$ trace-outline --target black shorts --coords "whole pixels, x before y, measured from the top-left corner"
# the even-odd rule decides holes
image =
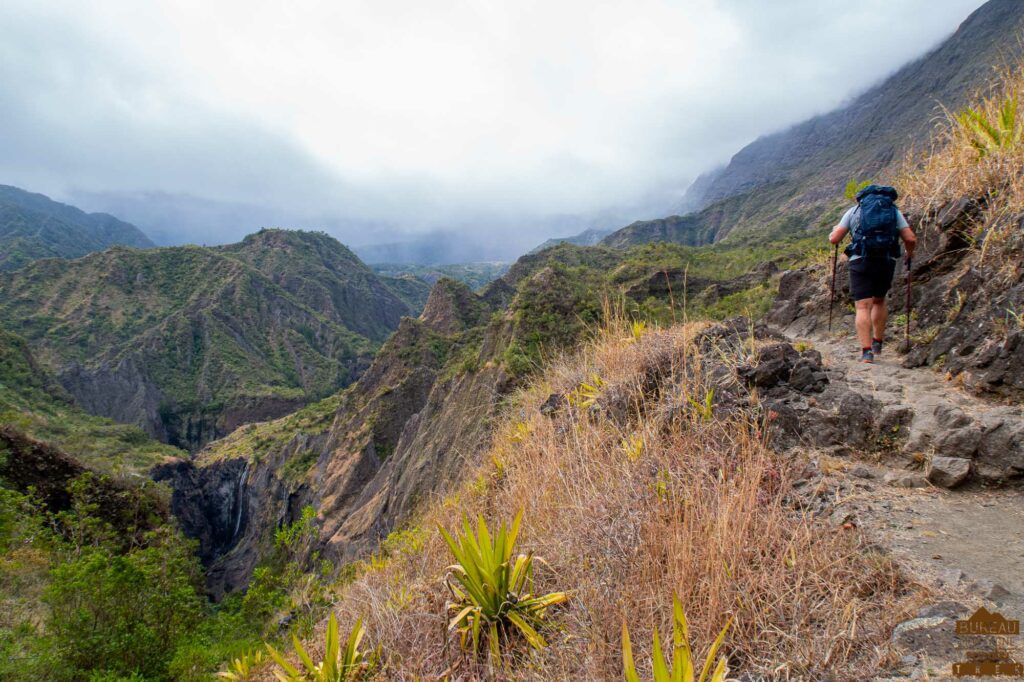
[[[884,298],[890,289],[895,270],[896,261],[889,258],[877,258],[863,257],[849,262],[850,288],[854,301],[870,298]]]

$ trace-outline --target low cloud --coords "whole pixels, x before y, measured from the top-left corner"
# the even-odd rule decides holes
[[[0,149],[0,180],[131,219],[164,243],[231,241],[265,224],[324,229],[353,245],[381,243],[438,234],[471,236],[482,257],[510,256],[579,225],[603,225],[666,212],[697,173],[722,163],[753,138],[831,109],[941,41],[981,2],[977,0],[836,3],[814,0],[780,3],[745,0],[609,3],[571,2],[453,2],[441,9],[416,2],[268,3],[45,3],[11,0],[0,6]]]

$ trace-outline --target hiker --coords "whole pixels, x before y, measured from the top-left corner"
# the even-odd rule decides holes
[[[898,194],[893,187],[870,185],[856,193],[857,205],[846,211],[839,223],[831,232],[828,241],[837,246],[849,232],[853,238],[844,252],[848,257],[850,286],[856,309],[856,331],[861,347],[861,362],[870,363],[881,353],[888,312],[885,297],[891,286],[897,260],[900,256],[900,240],[905,245],[908,271],[916,245],[916,237],[907,220],[895,205]]]

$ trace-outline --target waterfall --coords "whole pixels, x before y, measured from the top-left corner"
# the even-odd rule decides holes
[[[232,540],[236,538],[240,528],[243,510],[243,499],[242,497],[249,468],[247,461],[238,482],[236,493],[236,517]]]

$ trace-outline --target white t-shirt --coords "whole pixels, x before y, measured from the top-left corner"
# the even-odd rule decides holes
[[[848,229],[852,235],[859,223],[860,219],[859,213],[857,212],[858,206],[856,205],[846,211],[839,222],[839,226]],[[897,226],[901,230],[910,226],[902,212],[897,208],[896,210],[897,216]],[[849,260],[852,261],[863,257],[858,254],[849,255]],[[891,255],[889,259],[896,260]]]

